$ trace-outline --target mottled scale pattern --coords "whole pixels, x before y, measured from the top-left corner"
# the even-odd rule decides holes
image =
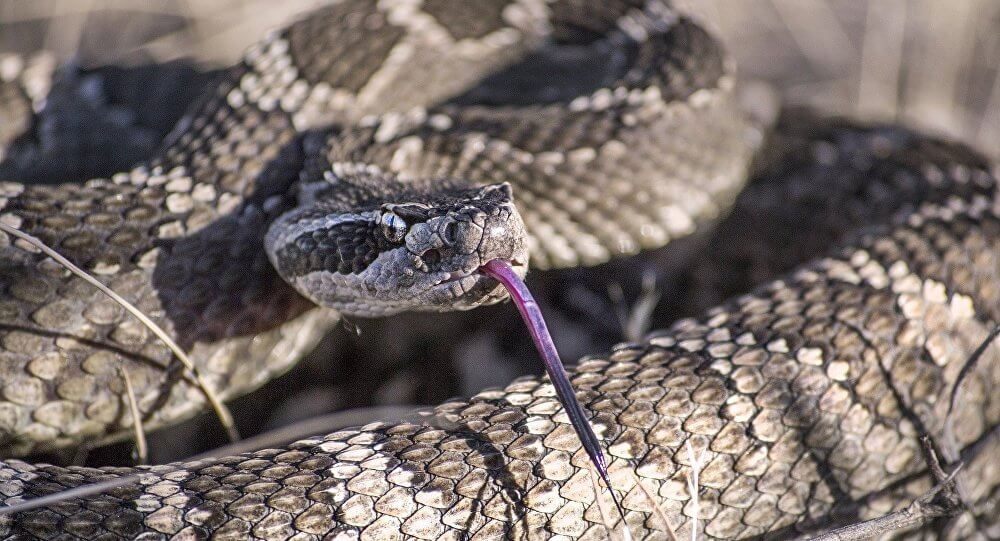
[[[677,299],[676,303],[662,303],[671,314],[658,314],[660,318],[675,319],[677,314],[694,315],[790,270],[807,260],[828,253],[831,246],[842,243],[845,231],[855,231],[884,222],[885,217],[899,212],[911,212],[920,202],[944,202],[956,195],[965,199],[977,194],[989,196],[995,188],[988,174],[990,162],[957,144],[925,137],[901,126],[875,123],[863,127],[847,119],[800,108],[786,108],[770,133],[763,151],[756,158],[756,170],[724,219],[708,233],[707,241],[699,246],[683,276],[663,276],[664,297]],[[665,269],[669,265],[665,259],[657,259],[657,265]]]
[[[291,366],[293,358],[312,348],[334,316],[319,312],[302,315],[309,306],[280,280],[256,245],[265,230],[268,216],[248,200],[288,188],[290,158],[263,169],[293,138],[287,114],[277,115],[250,106],[234,107],[225,101],[226,83],[201,103],[189,128],[154,162],[108,179],[94,179],[82,184],[36,185],[4,184],[0,220],[32,233],[92,273],[167,328],[192,355],[214,389],[225,397],[248,391]],[[20,241],[14,243],[4,234],[0,240],[0,284],[3,309],[0,420],[0,439],[7,455],[61,446],[112,432],[132,421],[121,398],[123,369],[138,389],[140,407],[154,426],[198,413],[206,401],[172,361],[167,349],[145,328],[106,297]],[[248,70],[240,65],[227,74],[231,81]]]
[[[734,115],[727,74],[708,73],[704,88],[679,97],[662,92],[657,78],[621,80],[616,88],[589,90],[574,104],[552,105],[542,121],[524,133],[489,129],[456,104],[435,106],[547,41],[546,9],[538,2],[481,2],[458,8],[400,2],[348,1],[331,3],[249,48],[242,62],[222,72],[168,136],[158,157],[132,170],[79,183],[19,184],[16,178],[0,178],[0,220],[35,235],[110,286],[164,327],[188,352],[213,389],[223,397],[240,395],[289,368],[337,318],[335,312],[316,310],[279,277],[262,250],[262,239],[273,219],[297,205],[299,173],[313,158],[300,138],[307,130],[335,122],[325,136],[329,144],[348,148],[360,140],[380,142],[352,153],[391,172],[394,165],[428,177],[425,182],[514,183],[531,225],[534,262],[540,267],[593,263],[682,235],[723,209],[741,181],[757,132]],[[122,436],[133,424],[123,398],[122,369],[128,372],[148,429],[184,418],[204,408],[205,399],[155,336],[104,296],[22,242],[0,235],[0,448],[6,457],[53,449],[97,437]],[[42,61],[4,60],[2,89],[16,128],[28,112],[41,119],[52,66]],[[679,51],[708,37],[685,30],[674,33],[663,6],[657,1],[612,3],[600,9],[629,15],[655,39],[677,42]],[[363,268],[373,254],[362,246],[337,246],[337,267]],[[626,220],[595,195],[616,185]],[[427,134],[427,152],[416,151],[403,130]],[[703,149],[712,143],[735,150],[711,160]],[[605,33],[620,33],[616,17],[601,17]],[[623,115],[635,116],[635,129],[615,130]],[[521,142],[541,159],[532,166],[516,145]],[[584,170],[593,186],[583,189],[573,177]],[[457,22],[481,11],[474,30]],[[532,139],[552,144],[548,153],[537,152]],[[98,119],[106,105],[92,102]],[[454,129],[434,136],[444,122]],[[109,103],[133,98],[109,95]],[[551,203],[570,212],[550,212]]]
[[[966,465],[958,481],[979,519],[966,512],[952,524],[952,536],[974,538],[995,520],[998,502],[996,426],[1000,426],[1000,351],[990,347],[961,384],[950,440],[945,431],[948,398],[968,356],[1000,321],[1000,208],[993,176],[973,166],[967,179],[992,188],[991,192],[924,204],[861,236],[851,246],[806,265],[780,279],[634,344],[622,344],[605,354],[583,358],[570,375],[608,451],[613,486],[622,499],[631,533],[645,539],[667,539],[639,483],[655,496],[679,536],[689,536],[693,527],[704,539],[734,539],[773,533],[782,538],[896,510],[932,486],[917,438],[927,432],[943,455],[961,456]],[[211,533],[218,538],[453,539],[533,538],[604,539],[607,535],[588,475],[588,460],[548,382],[525,377],[502,389],[443,404],[427,414],[401,422],[372,424],[270,450],[194,464],[151,467],[141,483],[7,520],[8,535],[136,535],[143,532],[197,537]],[[133,470],[52,467],[9,461],[0,471],[9,502]],[[701,457],[697,510],[688,486],[692,457]]]
[[[563,104],[490,107],[445,106],[415,113],[389,116],[376,123],[327,139],[326,163],[367,164],[406,178],[457,178],[480,185],[510,181],[529,232],[533,267],[544,268],[590,265],[664,244],[718,218],[731,203],[740,186],[731,180],[742,176],[761,135],[757,127],[732,121],[742,115],[732,93],[732,81],[718,65],[706,69],[699,90],[680,82],[681,74],[663,81],[644,75],[641,80],[650,86],[633,86],[625,82],[613,90],[603,89]],[[708,35],[682,18],[661,39],[674,50],[693,54],[707,47]]]
[[[172,132],[157,159],[126,172],[77,184],[27,185],[0,177],[0,220],[39,236],[153,317],[188,350],[209,384],[225,398],[243,393],[286,370],[338,317],[310,305],[281,281],[261,250],[261,240],[273,218],[295,207],[303,179],[336,182],[338,170],[380,175],[388,189],[411,183],[512,183],[529,234],[534,267],[592,265],[681,237],[720,217],[735,197],[764,130],[739,112],[728,65],[710,36],[662,2],[507,1],[463,3],[346,0],[332,4],[254,45],[241,63],[225,71]],[[828,135],[804,144],[804,159],[757,163],[774,169],[775,192],[790,200],[800,193],[794,179],[828,168],[862,182],[846,209],[876,199],[893,201],[840,251],[635,344],[583,359],[570,373],[610,457],[612,478],[634,537],[667,539],[639,483],[652,493],[679,535],[716,539],[762,536],[785,537],[896,510],[932,486],[916,438],[926,431],[942,455],[966,462],[958,481],[971,510],[945,525],[953,538],[998,538],[1000,354],[994,345],[964,379],[948,430],[948,399],[968,357],[1000,319],[1000,199],[990,166],[972,151],[909,134],[906,145],[843,122]],[[525,538],[606,539],[607,533],[588,477],[588,461],[549,384],[529,377],[407,420],[351,429],[276,449],[203,462],[136,469],[65,468],[14,460],[0,461],[0,501],[11,503],[100,479],[143,471],[142,482],[0,519],[0,539],[128,538],[463,539]],[[206,400],[150,333],[105,297],[20,241],[0,234],[0,454],[17,456],[125,433],[133,428],[121,374],[126,371],[149,429],[202,411]],[[550,50],[552,41],[599,49],[603,38],[626,46],[623,56],[611,51],[594,89],[556,84],[534,105],[469,88],[526,57],[521,75],[530,80],[561,54]],[[47,91],[46,65],[0,60],[0,103],[10,106],[0,138],[35,114]],[[693,456],[703,455],[696,503],[688,488]]]

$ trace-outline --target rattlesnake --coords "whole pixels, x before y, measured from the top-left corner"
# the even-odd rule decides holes
[[[163,153],[146,166],[80,186],[0,185],[0,219],[41,237],[154,316],[187,348],[214,388],[234,397],[281,373],[315,342],[337,314],[312,307],[304,296],[350,314],[383,314],[405,309],[469,308],[504,298],[493,283],[473,272],[490,257],[546,268],[588,265],[664,244],[718,218],[738,193],[766,127],[739,110],[730,66],[717,43],[695,23],[659,1],[610,3],[482,1],[460,3],[339,1],[268,37],[221,77],[169,137]],[[686,442],[709,457],[701,477],[699,530],[708,537],[727,538],[793,530],[837,519],[835,503],[866,517],[898,508],[929,487],[915,439],[920,431],[935,437],[949,461],[966,448],[963,496],[977,508],[950,526],[959,533],[987,527],[999,488],[994,432],[1000,407],[990,389],[1000,378],[994,349],[968,377],[954,418],[956,442],[944,438],[944,411],[962,363],[998,321],[998,202],[989,164],[968,150],[908,133],[844,124],[777,175],[790,178],[823,169],[885,175],[912,206],[837,256],[817,261],[758,292],[578,366],[574,381],[609,444],[614,487],[623,497],[630,529],[656,537],[663,527],[634,483],[643,478],[682,535],[693,526]],[[439,407],[431,417],[348,430],[278,450],[153,472],[138,485],[114,489],[88,503],[72,502],[0,519],[0,532],[12,535],[134,536],[142,533],[287,537],[292,535],[397,536],[605,535],[581,450],[546,384],[529,380]],[[8,455],[44,450],[128,428],[118,367],[126,365],[150,425],[165,424],[200,411],[203,396],[171,367],[167,351],[114,305],[46,259],[7,237],[0,253],[4,446]],[[127,470],[64,469],[10,461],[0,466],[0,491],[10,502]],[[20,80],[4,86],[17,100]]]

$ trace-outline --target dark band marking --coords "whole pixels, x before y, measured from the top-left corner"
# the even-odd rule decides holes
[[[357,93],[368,83],[373,74],[381,68],[390,52],[406,33],[406,29],[391,25],[381,12],[371,12],[371,3],[353,0],[339,3],[329,6],[290,27],[285,35],[290,45],[289,53],[303,78],[312,84],[324,81],[334,87]]]
[[[597,2],[590,0],[555,0],[549,7],[554,38],[561,43],[585,43],[601,39],[610,30],[614,27],[618,20],[627,10],[641,8],[647,0],[612,0]]]
[[[507,26],[502,17],[502,13],[507,4],[493,0],[465,0],[458,2],[451,0],[426,0],[424,4],[424,11],[432,14],[436,22],[443,26],[455,40],[468,39],[478,39]]]
[[[653,85],[660,87],[662,98],[666,101],[684,100],[700,89],[717,87],[719,80],[726,74],[725,54],[720,43],[691,19],[681,17],[662,36],[653,37],[638,47],[631,68],[624,78],[627,86]]]

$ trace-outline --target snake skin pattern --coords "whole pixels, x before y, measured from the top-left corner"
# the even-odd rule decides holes
[[[741,186],[758,131],[741,121],[720,47],[700,27],[653,1],[644,13],[625,2],[594,14],[586,3],[553,4],[550,24],[536,3],[477,2],[447,7],[431,3],[421,11],[406,3],[349,0],[332,4],[251,48],[243,62],[228,70],[172,134],[159,159],[129,172],[78,184],[48,186],[7,183],[0,186],[0,219],[35,235],[96,275],[156,320],[186,348],[209,384],[224,398],[240,395],[285,371],[324,334],[337,314],[315,308],[280,279],[260,247],[273,219],[296,205],[296,180],[309,157],[298,135],[326,123],[361,124],[349,139],[358,150],[346,156],[404,169],[425,167],[485,183],[510,179],[528,231],[532,265],[543,268],[593,263],[667,242],[718,216]],[[0,343],[3,347],[0,439],[7,455],[22,455],[131,430],[118,366],[126,367],[149,428],[176,421],[202,410],[205,400],[154,336],[103,295],[4,235],[0,255]],[[549,31],[566,40],[592,38],[595,33],[642,38],[640,47],[598,55],[613,67],[636,66],[622,75],[603,69],[622,85],[577,96],[578,87],[543,87],[550,103],[475,107],[461,102],[495,102],[501,97],[488,86],[468,88],[490,71],[501,69],[537,46]],[[531,66],[552,64],[539,52],[535,62],[511,75],[516,81],[537,77]],[[4,86],[16,99],[18,82],[32,74],[10,73]],[[431,105],[463,91],[468,92],[434,110],[408,108],[417,103]],[[423,153],[412,146],[422,140],[429,142]],[[367,136],[383,144],[362,145]],[[604,194],[619,194],[612,204]]]
[[[791,180],[825,168],[879,177],[888,194],[851,193],[852,200],[895,199],[913,202],[851,240],[845,250],[803,266],[786,277],[638,342],[583,360],[570,375],[608,448],[614,488],[622,497],[633,536],[665,540],[664,527],[636,482],[655,495],[678,534],[718,540],[768,535],[780,538],[901,508],[932,486],[916,437],[929,434],[943,457],[967,462],[958,480],[970,510],[949,523],[930,525],[953,538],[998,538],[1000,399],[993,390],[1000,381],[1000,358],[994,346],[963,380],[955,413],[946,420],[949,398],[967,358],[1000,319],[1000,199],[990,165],[967,149],[909,134],[848,125],[837,144],[819,139],[774,175]],[[444,404],[424,416],[397,423],[378,423],[271,450],[199,463],[137,469],[60,468],[11,460],[0,464],[0,492],[8,503],[135,471],[146,471],[140,484],[0,519],[0,535],[11,538],[295,538],[370,539],[391,538],[607,538],[588,474],[587,459],[547,383],[528,377],[501,389]],[[8,455],[67,444],[87,435],[120,430],[130,425],[116,369],[127,350],[99,356],[92,343],[129,335],[146,355],[145,363],[165,362],[169,357],[111,305],[16,245],[4,247],[4,365],[0,422],[9,422]],[[70,196],[67,189],[5,185],[3,215],[81,259],[113,212],[87,213],[102,195],[102,210],[168,209],[183,200],[189,219],[211,205],[194,197],[196,174],[158,172],[154,165],[113,181],[93,181]],[[249,338],[265,322],[240,320],[240,329],[210,329],[230,341],[203,366],[214,383],[234,379],[233,395],[284,369],[267,351],[285,359],[310,346],[321,311],[305,312],[301,300],[290,293],[271,313],[299,314],[299,323]],[[114,284],[181,329],[195,328],[198,294],[184,296],[188,319],[173,320],[167,295],[158,295],[124,259],[86,260]],[[584,263],[638,248],[626,242],[560,259],[560,248],[533,248],[545,267]],[[282,155],[277,140],[258,149],[194,150],[189,164]],[[103,306],[106,319],[37,338],[37,327],[66,329],[74,307],[50,308],[71,295],[83,306]],[[148,402],[142,411],[173,409],[159,423],[199,410],[202,397],[181,382],[186,396]],[[441,25],[468,39],[487,35],[492,27],[471,25],[454,10],[442,10]],[[223,273],[232,292],[280,284],[267,266],[263,278]],[[71,207],[82,200],[74,227],[34,226],[53,208]],[[251,201],[262,194],[230,186],[241,181],[215,162],[218,191]],[[343,88],[360,87],[351,77],[373,77],[315,58],[304,65],[344,77]],[[199,221],[168,222],[185,241],[225,212],[206,211]],[[696,505],[688,489],[692,454],[704,454]],[[267,197],[289,176],[258,163]],[[187,249],[188,263],[223,239],[213,232]],[[238,296],[245,306],[212,307],[215,313],[240,313],[266,299]],[[735,141],[754,134],[743,127],[719,128]],[[719,167],[728,174],[743,170],[745,154]],[[723,206],[733,185],[718,189],[709,207]],[[699,131],[692,125],[691,153],[722,152],[697,145]],[[162,386],[162,366],[150,368],[149,385]],[[214,340],[208,333],[192,340],[196,353]],[[565,10],[583,21],[601,20],[600,14]],[[260,236],[231,222],[225,233]],[[141,177],[128,196],[107,196]],[[717,211],[704,209],[680,234]],[[149,257],[153,270],[168,262],[161,253]],[[91,343],[73,337],[85,326]],[[207,263],[183,277],[214,268]],[[75,234],[45,237],[65,228]],[[389,83],[378,92],[400,91]]]

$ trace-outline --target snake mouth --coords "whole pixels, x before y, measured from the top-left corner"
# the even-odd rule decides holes
[[[506,263],[515,270],[516,273],[522,277],[527,274],[527,264],[515,258],[511,259],[505,259],[499,258],[490,261],[502,261]],[[475,273],[486,276],[488,275],[484,268],[489,262],[488,262],[476,269]],[[495,280],[494,278],[490,277],[490,278]]]
[[[452,271],[442,280],[432,287],[432,291],[450,299],[449,303],[453,309],[466,309],[498,302],[508,297],[507,291],[501,283],[486,274],[480,266],[471,271]],[[527,265],[518,260],[505,260],[522,278],[527,272]]]
[[[494,259],[493,261],[502,261],[508,265],[523,279],[527,272],[527,264],[517,259]],[[472,274],[481,277],[486,278],[491,281],[496,283],[498,285],[503,285],[485,271],[485,267],[490,262],[486,262],[475,270]]]
[[[472,271],[451,271],[446,278],[436,285],[442,285],[461,280],[470,277],[489,277],[483,270],[485,264]],[[509,260],[501,259],[507,263],[522,276],[526,274],[527,270],[527,265],[516,259]]]
[[[467,278],[474,277],[479,278],[488,277],[483,270],[485,264],[471,271],[450,271],[447,276],[435,285],[435,287],[461,281]],[[527,265],[516,259],[508,260],[502,259],[518,272],[522,277],[527,271]]]
[[[509,297],[508,289],[498,280],[484,270],[488,262],[476,269],[474,273],[480,281],[489,291],[488,296],[492,302],[496,302],[505,299]],[[510,266],[517,275],[522,279],[526,276],[528,268],[527,264],[515,258],[516,259],[495,259],[490,261],[501,261]]]

